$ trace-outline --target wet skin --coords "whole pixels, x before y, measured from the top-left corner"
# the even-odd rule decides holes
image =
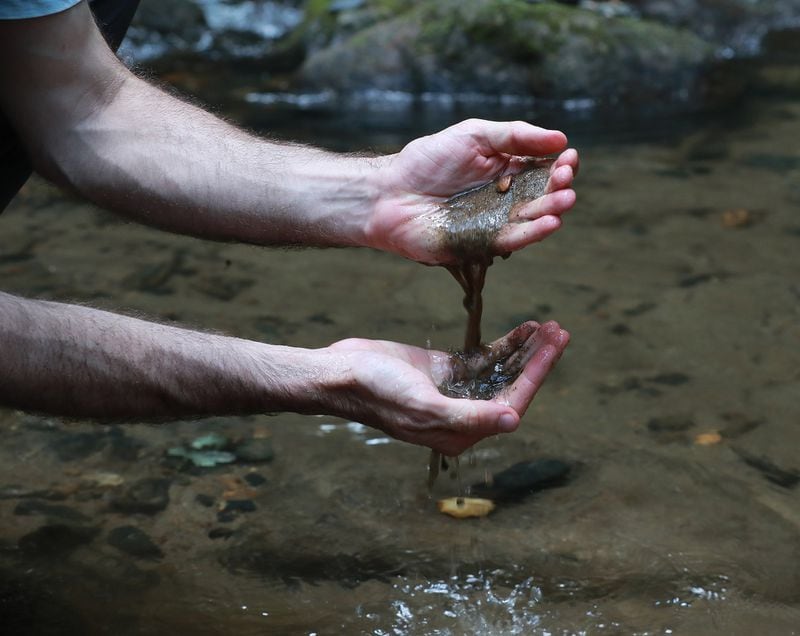
[[[501,229],[514,220],[515,212],[546,193],[553,160],[533,158],[527,161],[522,171],[513,175],[503,175],[494,181],[452,197],[441,206],[446,212],[446,223],[441,230],[443,244],[458,260],[447,268],[465,292],[464,304],[468,317],[463,351],[451,353],[451,376],[439,385],[440,392],[449,397],[486,400],[492,399],[516,380],[535,351],[538,324],[531,322],[521,325],[504,338],[489,345],[481,345],[482,291],[487,270],[493,261],[492,251],[495,240]],[[441,468],[447,471],[448,463],[440,453],[432,451],[429,467],[429,487],[433,484]]]

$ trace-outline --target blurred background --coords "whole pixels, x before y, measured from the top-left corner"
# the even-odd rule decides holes
[[[487,276],[483,332],[491,340],[524,320],[557,320],[573,334],[570,347],[513,436],[486,440],[461,459],[462,483],[469,486],[524,460],[528,487],[483,519],[456,521],[437,513],[435,499],[458,494],[458,484],[445,476],[427,493],[427,453],[352,422],[287,415],[109,426],[0,410],[4,438],[0,453],[0,617],[12,634],[793,634],[800,624],[800,218],[800,0],[471,1],[313,0],[306,2],[143,0],[120,56],[138,72],[256,133],[352,152],[394,152],[412,139],[468,117],[526,120],[565,131],[582,156],[577,205],[556,235],[492,266]],[[198,241],[132,225],[33,178],[0,220],[0,272],[5,292],[92,305],[273,343],[317,348],[352,335],[447,349],[459,346],[465,324],[460,289],[447,272],[365,250],[270,250]],[[555,487],[540,480],[545,459],[567,470]]]

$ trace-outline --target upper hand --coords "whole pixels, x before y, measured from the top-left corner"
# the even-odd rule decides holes
[[[578,154],[574,149],[564,150],[567,140],[562,132],[543,129],[521,121],[504,123],[472,119],[452,126],[436,134],[416,139],[381,165],[380,196],[369,224],[368,233],[372,246],[397,253],[408,258],[428,264],[449,264],[454,259],[440,242],[429,221],[439,211],[439,204],[456,194],[488,182],[503,174],[518,172],[522,167],[521,157],[561,153],[553,163],[545,195],[527,205],[513,222],[505,226],[496,237],[494,254],[509,253],[546,237],[561,226],[560,216],[574,205],[576,195],[570,186],[578,169]]]
[[[512,366],[520,373],[515,381],[490,400],[457,399],[443,396],[437,386],[465,370],[463,360],[457,360],[449,354],[391,342],[356,339],[343,340],[330,346],[330,351],[344,359],[352,374],[352,380],[338,396],[334,413],[382,430],[397,439],[425,446],[449,456],[456,456],[486,436],[514,431],[534,396],[568,343],[569,335],[553,321],[541,326],[534,322],[526,322],[490,345],[488,350],[469,358],[466,365],[471,368],[494,365],[497,360],[508,358],[507,366]]]

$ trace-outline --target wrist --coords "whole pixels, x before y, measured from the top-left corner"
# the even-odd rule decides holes
[[[262,345],[258,362],[255,366],[259,371],[258,377],[259,393],[262,399],[258,409],[263,412],[274,412],[285,411],[297,413],[339,415],[343,414],[344,396],[354,383],[352,370],[345,357],[334,352],[330,348],[312,349],[266,345]]]

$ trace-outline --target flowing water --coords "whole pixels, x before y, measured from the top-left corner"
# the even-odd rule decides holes
[[[556,319],[572,333],[571,345],[514,434],[484,441],[460,467],[466,484],[523,460],[553,457],[573,467],[566,484],[499,507],[487,518],[458,521],[437,513],[434,497],[454,495],[457,484],[440,478],[432,499],[426,489],[427,452],[351,422],[287,415],[109,427],[0,410],[0,620],[14,634],[791,634],[800,631],[800,191],[800,103],[791,97],[752,95],[725,117],[652,123],[649,127],[550,116],[547,123],[565,128],[582,155],[578,203],[556,235],[490,268],[484,292],[483,338],[494,339],[526,319]],[[460,289],[447,272],[365,250],[270,250],[197,241],[129,224],[33,181],[0,218],[0,273],[5,292],[86,303],[270,342],[313,347],[354,335],[449,349],[461,346],[464,320]],[[324,111],[285,112],[229,95],[229,113],[247,125],[336,147],[390,150],[444,122],[413,116],[394,128],[359,117],[363,138]],[[198,469],[166,452],[212,431],[271,443],[274,458]],[[114,540],[133,527],[142,532],[137,548]],[[251,502],[220,513],[228,500]],[[120,505],[138,497],[153,506]]]

